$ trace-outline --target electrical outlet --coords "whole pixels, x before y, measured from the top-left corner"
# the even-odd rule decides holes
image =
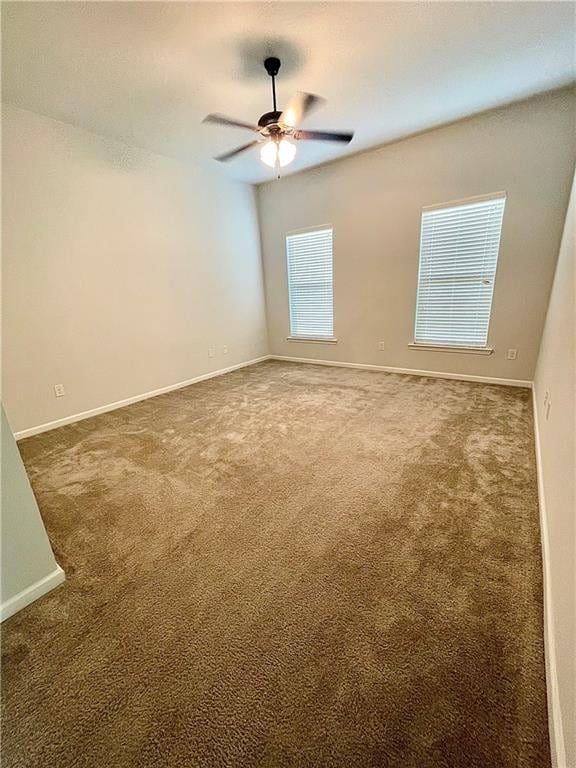
[[[516,360],[517,356],[517,349],[513,348],[509,348],[507,352],[507,359],[510,360]]]
[[[384,351],[385,349],[385,343],[384,341],[380,341],[379,343],[378,341],[378,350],[380,351]]]
[[[547,403],[545,413],[545,419],[548,420],[550,415],[551,405],[551,399],[549,396]]]
[[[550,398],[549,392],[547,389],[545,392],[543,403],[544,407],[546,407]]]
[[[227,345],[223,345],[223,354],[228,354],[228,347]]]
[[[56,384],[55,386],[54,384],[54,389],[55,397],[57,398],[65,396],[65,389],[63,384]]]
[[[215,348],[213,347],[209,347],[208,351],[208,355],[211,359],[212,358],[215,356]]]

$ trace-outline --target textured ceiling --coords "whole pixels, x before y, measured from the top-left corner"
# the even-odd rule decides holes
[[[190,163],[211,163],[211,156],[249,141],[249,131],[200,124],[205,113],[218,111],[252,122],[271,107],[270,82],[260,62],[271,53],[283,59],[277,88],[281,107],[296,89],[324,95],[328,103],[305,123],[306,128],[356,129],[355,140],[347,147],[301,142],[296,160],[287,170],[293,171],[571,82],[574,78],[575,18],[572,2],[414,3],[309,3],[19,2],[2,4],[3,69],[3,100],[12,104]],[[252,183],[269,179],[271,173],[252,152],[224,166],[214,163],[217,171]]]

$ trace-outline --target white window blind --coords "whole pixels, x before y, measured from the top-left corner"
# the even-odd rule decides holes
[[[293,337],[324,338],[333,338],[333,286],[332,263],[332,228],[324,228],[317,230],[288,235],[286,241],[289,292],[290,332]]]
[[[505,194],[499,194],[492,197],[451,206],[424,210],[422,214],[420,256],[414,343],[447,346],[486,347],[505,202]]]

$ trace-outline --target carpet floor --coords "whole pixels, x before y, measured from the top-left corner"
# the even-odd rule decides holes
[[[270,361],[22,441],[20,446],[55,552],[68,577],[66,583],[3,625],[2,768],[203,768],[268,766],[272,768],[549,768],[542,624],[542,575],[530,392],[516,388]]]

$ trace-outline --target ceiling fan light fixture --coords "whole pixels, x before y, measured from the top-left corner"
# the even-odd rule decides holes
[[[272,139],[263,144],[260,151],[260,157],[263,163],[272,168],[279,166],[284,167],[294,160],[296,153],[296,146],[290,141],[284,138],[278,142]]]

